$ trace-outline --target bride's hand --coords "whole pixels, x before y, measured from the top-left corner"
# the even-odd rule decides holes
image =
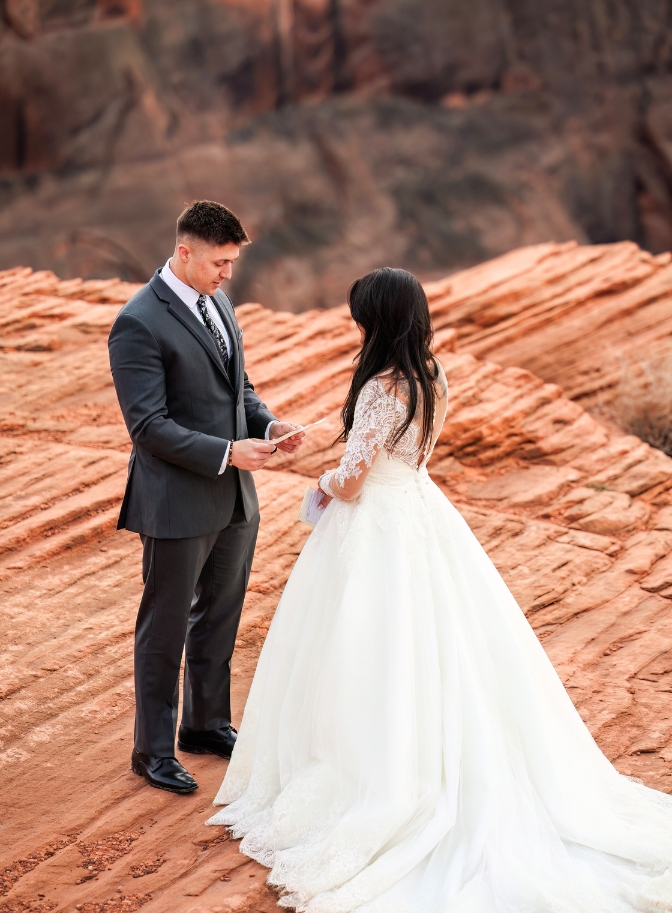
[[[320,489],[322,497],[317,506],[319,510],[324,510],[332,500],[332,497],[327,495]]]

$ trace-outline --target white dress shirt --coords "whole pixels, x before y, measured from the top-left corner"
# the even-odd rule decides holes
[[[200,293],[180,280],[172,271],[169,259],[161,271],[161,278],[190,310],[197,318],[201,324],[206,326],[197,305]],[[225,340],[228,356],[231,357],[231,341],[227,330],[217,309],[210,296],[205,296],[206,309]]]
[[[180,280],[173,272],[170,267],[170,257],[160,272],[161,278],[178,297],[192,312],[203,326],[206,326],[197,306],[200,293]],[[231,342],[230,337],[221,317],[210,296],[205,296],[206,308],[211,318],[221,333],[225,341],[228,355],[231,358]],[[220,475],[225,471],[228,459],[231,442],[227,442],[224,458],[219,473]],[[269,439],[271,426],[273,421],[268,424],[264,438]]]

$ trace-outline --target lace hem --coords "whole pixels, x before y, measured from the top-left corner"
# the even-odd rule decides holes
[[[266,809],[254,824],[250,818],[238,824],[231,824],[228,829],[234,839],[242,839],[239,852],[270,870],[266,883],[278,892],[278,907],[294,910],[298,913],[342,913],[344,898],[335,896],[342,892],[337,888],[318,895],[297,886],[295,866],[284,864],[278,853],[267,841],[271,820],[271,809]],[[630,884],[611,885],[613,893],[609,902],[609,913],[630,913],[633,909],[642,913],[670,913],[672,909],[672,868],[667,868],[662,875],[653,878],[641,867],[640,877],[647,882],[636,887]],[[608,910],[604,905],[606,898],[601,888],[587,884],[574,886],[567,898],[560,899],[552,895],[540,896],[548,913],[595,913]],[[417,907],[393,901],[382,895],[370,899],[370,890],[363,896],[346,901],[349,913],[417,913]],[[507,909],[508,913],[539,913],[539,905],[524,903]]]

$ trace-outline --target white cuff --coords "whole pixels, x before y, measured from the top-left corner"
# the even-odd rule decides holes
[[[329,484],[329,482],[333,476],[334,470],[328,470],[319,477],[318,481],[318,485],[319,489],[323,491],[327,495],[331,497],[335,497],[334,493]]]
[[[223,474],[227,466],[228,458],[231,445],[231,442],[227,442],[224,458],[221,465],[218,475]]]
[[[265,433],[265,438],[266,440],[270,440],[270,432],[271,426],[278,420],[272,420],[267,426]]]

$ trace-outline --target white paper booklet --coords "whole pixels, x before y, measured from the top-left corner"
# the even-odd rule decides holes
[[[301,521],[312,527],[316,525],[323,512],[319,507],[320,502],[324,496],[320,490],[307,487],[304,494],[298,518]]]

